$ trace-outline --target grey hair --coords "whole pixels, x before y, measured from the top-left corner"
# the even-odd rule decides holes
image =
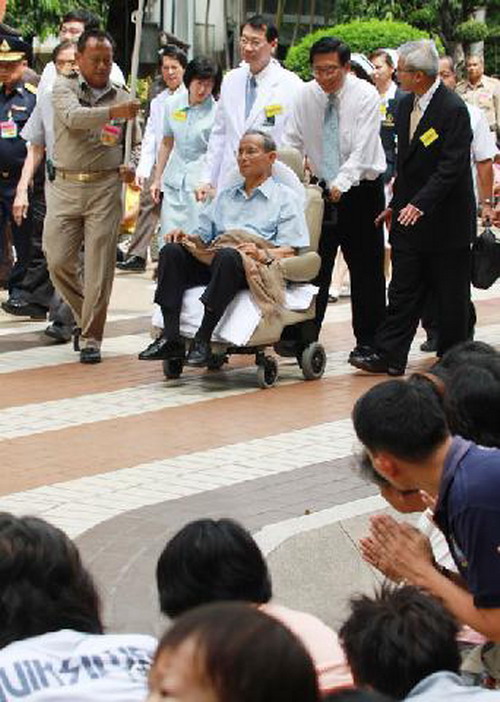
[[[256,135],[261,137],[263,146],[265,152],[269,152],[276,151],[277,147],[276,143],[272,137],[267,133],[261,130],[251,129],[244,133],[243,137]]]
[[[449,55],[445,55],[440,57],[441,61],[445,60],[448,64],[450,70],[454,73],[456,73],[455,64],[453,58]]]
[[[398,48],[399,55],[403,62],[405,69],[415,71],[421,71],[429,77],[435,78],[438,74],[439,70],[439,55],[434,42],[430,40],[425,39],[423,40],[407,42]]]

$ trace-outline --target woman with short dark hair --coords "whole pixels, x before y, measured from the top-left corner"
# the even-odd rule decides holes
[[[335,632],[316,617],[308,613],[299,611],[271,602],[272,594],[271,578],[264,558],[252,535],[238,523],[230,519],[215,520],[206,518],[188,523],[167,543],[158,561],[156,573],[161,611],[169,617],[176,617],[199,605],[223,601],[242,601],[256,605],[260,610],[282,622],[301,639],[312,657],[318,671],[320,689],[324,692],[353,683]]]
[[[152,637],[132,634],[105,634],[100,615],[100,600],[91,576],[82,564],[77,547],[63,532],[42,519],[34,517],[17,517],[8,513],[0,513],[0,694],[0,699],[8,702],[29,697],[30,702],[84,701],[143,702],[146,690],[146,678],[156,642]]]
[[[191,233],[196,229],[202,204],[196,200],[194,189],[200,184],[200,178],[204,167],[209,138],[215,118],[216,103],[214,97],[219,93],[222,75],[219,66],[210,59],[201,57],[188,62],[184,75],[184,82],[187,88],[187,93],[173,95],[166,103],[165,112],[164,135],[158,154],[154,177],[151,186],[151,194],[156,203],[160,201],[160,191],[163,191],[161,214],[160,248],[163,244],[163,236],[175,228]]]
[[[300,640],[283,624],[254,608],[240,603],[220,603],[197,608],[180,617],[166,633],[159,644],[149,678],[150,693],[149,702],[171,697],[179,702],[274,702],[319,702],[317,677],[313,662]]]

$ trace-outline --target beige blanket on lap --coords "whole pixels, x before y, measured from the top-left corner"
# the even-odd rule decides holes
[[[279,261],[274,261],[269,265],[260,263],[245,253],[239,252],[242,258],[244,268],[249,289],[253,298],[260,309],[264,318],[268,318],[280,314],[284,305],[285,295],[285,283]],[[253,242],[258,248],[266,250],[275,248],[273,244],[256,235],[243,230],[230,230],[218,236],[209,247],[203,247],[191,241],[182,242],[192,255],[202,262],[210,265],[217,250],[226,247],[235,248],[244,243]]]

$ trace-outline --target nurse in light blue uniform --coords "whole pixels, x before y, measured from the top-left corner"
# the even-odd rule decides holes
[[[164,136],[158,154],[155,176],[151,188],[153,198],[157,203],[163,190],[161,213],[160,248],[164,243],[163,239],[164,235],[174,229],[179,228],[188,233],[197,229],[199,216],[203,203],[196,201],[194,189],[199,186],[205,164],[208,142],[215,116],[216,104],[213,96],[220,90],[221,74],[220,68],[211,60],[206,58],[197,58],[188,63],[184,76],[187,92],[181,95],[175,95],[167,100],[165,112]]]

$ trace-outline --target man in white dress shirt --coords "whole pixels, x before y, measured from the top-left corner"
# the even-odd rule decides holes
[[[383,269],[384,246],[382,229],[375,226],[375,218],[384,202],[382,175],[387,165],[380,137],[380,117],[379,96],[374,86],[350,73],[350,50],[348,45],[333,37],[323,37],[310,48],[310,60],[314,80],[303,85],[295,101],[292,114],[285,131],[284,143],[298,149],[307,156],[314,176],[323,184],[325,195],[325,211],[319,249],[322,260],[320,272],[316,281],[320,288],[316,303],[316,333],[319,334],[326,310],[333,266],[339,244],[350,271],[351,283],[352,324],[356,345],[350,356],[361,353],[373,343],[375,331],[385,316],[385,283]],[[293,331],[288,338],[296,340]]]
[[[76,43],[85,30],[90,29],[98,29],[100,25],[99,19],[89,11],[81,8],[77,8],[66,13],[61,20],[59,32],[59,41],[72,41]],[[46,65],[42,73],[38,87],[38,95],[47,89],[51,89],[57,77],[57,70],[54,62],[50,61]],[[113,63],[110,78],[111,82],[123,87],[126,83],[123,73],[117,64]]]
[[[116,267],[121,271],[130,272],[143,272],[146,267],[148,247],[155,232],[159,217],[160,206],[152,200],[150,192],[158,151],[162,141],[165,117],[165,108],[168,98],[179,92],[183,92],[187,90],[183,82],[184,73],[187,65],[187,54],[176,45],[168,45],[160,50],[159,63],[164,89],[151,100],[148,118],[141,146],[141,154],[136,173],[136,182],[142,188],[139,206],[139,214],[134,234],[130,242],[125,261],[118,262]]]
[[[246,21],[241,30],[240,50],[243,63],[224,77],[214,125],[208,146],[206,170],[202,180],[206,183],[196,191],[199,198],[204,199],[212,187],[219,191],[230,183],[237,168],[236,156],[241,138],[249,130],[262,130],[269,134],[279,147],[282,140],[283,131],[291,113],[293,99],[303,83],[297,75],[283,68],[273,56],[278,44],[278,30],[260,15],[255,15]]]

